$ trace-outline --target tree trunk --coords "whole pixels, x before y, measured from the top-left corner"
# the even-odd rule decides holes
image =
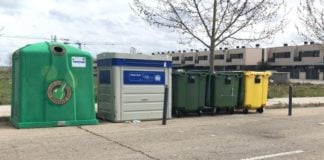
[[[210,73],[213,73],[214,71],[214,57],[215,47],[212,43],[210,49],[209,63],[210,69],[209,68]]]
[[[210,54],[209,58],[210,62],[209,65],[210,63],[210,73],[213,73],[214,71],[214,60],[215,44],[215,36],[216,32],[215,34],[216,24],[216,12],[217,4],[217,0],[214,0],[213,9],[213,16],[212,18],[213,20],[211,32],[210,43]]]

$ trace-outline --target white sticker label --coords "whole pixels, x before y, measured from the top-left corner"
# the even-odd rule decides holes
[[[86,67],[86,58],[84,57],[72,57],[71,61],[72,59],[72,67],[82,67],[82,68]]]

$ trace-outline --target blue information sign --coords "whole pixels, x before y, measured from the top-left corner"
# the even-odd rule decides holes
[[[144,84],[157,85],[164,85],[165,83],[165,74],[164,72],[154,71],[133,71],[127,70],[123,72],[123,76],[124,84],[141,84],[146,85]]]

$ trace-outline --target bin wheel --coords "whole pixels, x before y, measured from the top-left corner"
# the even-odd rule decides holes
[[[215,106],[212,110],[212,116],[216,115],[217,111],[218,112],[216,107]]]
[[[232,114],[234,114],[235,111],[234,108],[230,108],[232,109],[229,109],[229,113]]]
[[[182,117],[182,115],[183,115],[181,110],[176,110],[175,113],[178,118]]]
[[[216,108],[216,113],[219,113],[221,110],[222,109]]]
[[[201,116],[203,113],[203,109],[201,107],[198,111],[198,116]]]
[[[263,113],[264,110],[262,106],[261,108],[257,109],[257,112],[262,113]]]
[[[243,111],[244,114],[248,114],[248,109],[246,108],[244,108]]]

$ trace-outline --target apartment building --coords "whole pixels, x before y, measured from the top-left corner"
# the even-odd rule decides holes
[[[194,51],[195,50],[192,50],[188,52],[184,50],[182,53],[183,53],[183,55],[184,65],[189,66],[195,66],[195,63],[196,65],[198,59],[197,59],[198,57],[197,56],[198,50]],[[173,58],[173,55],[172,56]]]
[[[11,70],[11,66],[0,66],[0,73],[2,71],[6,71],[6,72]]]
[[[309,44],[305,41],[304,45],[296,46],[289,46],[285,43],[283,47],[278,47],[268,48],[268,59],[269,65],[274,66],[293,66],[314,65],[323,65],[323,57],[324,45],[322,44],[314,44],[313,42]]]
[[[171,52],[172,56],[172,64],[175,66],[183,65],[185,61],[184,62],[184,57],[180,50],[179,51],[175,53],[176,52]]]
[[[200,51],[196,52],[197,54],[197,61],[195,62],[198,62],[194,65],[198,68],[205,68],[209,66],[209,61],[210,61],[209,59],[210,53],[206,48],[204,51]]]
[[[291,46],[287,44],[279,47],[261,48],[257,44],[255,48],[247,48],[243,46],[232,49],[224,48],[219,48],[219,50],[215,50],[214,61],[214,66],[215,70],[255,70],[260,69],[260,64],[268,70],[275,70],[281,72],[288,72],[291,79],[305,79],[324,80],[324,44],[320,44],[312,42],[304,42],[304,45],[295,45]],[[206,49],[202,51],[195,50],[174,52],[170,53],[172,57],[173,65],[176,67],[191,69],[202,69],[204,70],[209,69],[210,55],[209,51]]]
[[[236,49],[227,50],[225,54],[226,63],[227,68],[232,69],[243,70],[250,69],[254,69],[260,64],[266,62],[266,59],[263,57],[266,57],[266,50],[262,48],[250,48],[240,47],[242,48],[237,47]]]
[[[220,50],[215,50],[214,61],[214,66],[215,70],[234,70],[255,69],[258,64],[265,62],[265,58],[266,50],[261,48],[245,48],[243,45],[241,48],[237,47],[236,49],[231,49],[223,48],[225,49],[220,48]],[[173,65],[177,65],[181,64],[187,66],[191,66],[197,69],[205,69],[209,68],[210,58],[210,52],[206,49],[202,51],[194,50],[189,51],[191,52],[186,52],[171,54],[173,61]],[[178,61],[182,58],[182,62]]]
[[[290,72],[290,78],[295,79],[324,79],[323,75],[324,67],[324,44],[317,44],[313,42],[309,43],[305,41],[303,45],[295,46],[288,46],[288,44],[284,44],[284,46],[280,47],[276,47],[268,48],[268,63],[271,69],[281,71]]]

